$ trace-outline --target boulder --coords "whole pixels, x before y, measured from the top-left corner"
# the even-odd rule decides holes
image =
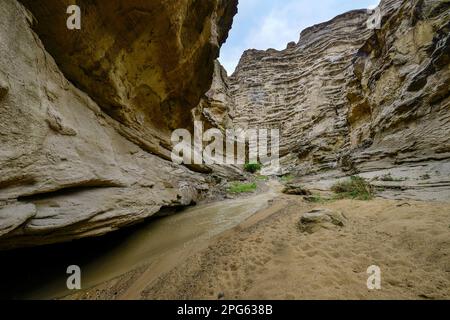
[[[309,233],[313,233],[318,231],[322,229],[332,229],[342,227],[344,227],[345,223],[345,218],[342,213],[330,210],[331,209],[315,209],[302,215],[298,225],[301,232]]]

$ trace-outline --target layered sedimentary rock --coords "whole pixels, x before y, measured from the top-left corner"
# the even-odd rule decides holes
[[[237,0],[229,1],[222,0],[202,1],[189,0],[167,1],[135,0],[113,0],[106,3],[102,0],[80,0],[76,2],[82,11],[81,31],[68,32],[66,26],[66,8],[74,2],[70,0],[47,0],[43,1],[21,0],[23,4],[29,9],[37,20],[34,29],[66,77],[98,103],[102,110],[120,123],[120,132],[147,150],[170,159],[170,137],[173,130],[181,128],[192,129],[192,118],[189,110],[195,107],[210,85],[216,59],[221,45],[227,37],[237,5]]]
[[[376,16],[366,10],[351,11],[322,24],[311,27],[302,32],[298,43],[290,43],[284,51],[270,49],[266,51],[250,50],[245,52],[235,72],[228,80],[229,94],[232,98],[230,109],[235,110],[233,125],[241,127],[255,126],[260,128],[273,127],[282,129],[281,146],[282,161],[285,171],[292,171],[303,175],[333,172],[338,175],[371,172],[404,166],[428,166],[422,170],[422,175],[437,175],[440,184],[448,189],[450,172],[448,164],[450,157],[449,44],[450,2],[445,0],[434,1],[418,0],[411,1],[393,0],[383,0],[379,8],[382,16],[378,29]],[[428,164],[432,162],[439,162],[437,170],[431,170],[437,166]]]
[[[197,119],[205,122],[211,127],[218,128],[224,131],[225,129],[233,127],[234,111],[233,105],[234,105],[232,97],[230,93],[229,80],[226,71],[220,63],[216,60],[215,65],[213,82],[211,87],[202,99],[199,105],[196,109]]]
[[[0,249],[57,242],[101,234],[138,222],[167,208],[189,205],[205,195],[210,187],[209,178],[167,161],[171,129],[192,127],[192,111],[210,86],[219,48],[226,36],[236,9],[236,1],[153,1],[76,1],[82,9],[82,30],[67,30],[66,25],[68,1],[22,1],[26,8],[16,0],[1,0],[0,13]]]
[[[306,170],[326,168],[334,165],[337,161],[337,153],[345,143],[346,127],[345,110],[347,103],[345,96],[345,89],[349,71],[348,67],[354,54],[363,44],[371,31],[366,29],[367,11],[354,11],[342,15],[327,23],[312,27],[303,31],[298,44],[290,43],[283,52],[270,49],[266,51],[247,50],[242,57],[236,71],[229,80],[236,114],[234,125],[244,127],[249,124],[260,128],[279,128],[281,132],[281,155],[285,166],[301,164]]]
[[[353,77],[347,89],[347,98],[350,104],[347,116],[350,135],[349,142],[351,153],[348,158],[344,157],[347,165],[366,171],[377,167],[446,159],[450,158],[450,102],[449,98],[450,86],[450,1],[424,1],[403,1],[400,7],[391,15],[387,17],[381,29],[376,31],[358,51],[353,62]]]

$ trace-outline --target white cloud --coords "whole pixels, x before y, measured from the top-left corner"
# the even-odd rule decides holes
[[[295,40],[295,35],[297,32],[294,33],[289,21],[285,19],[278,15],[272,14],[263,19],[261,24],[252,29],[246,39],[246,43],[249,48],[265,49],[270,48],[281,49],[290,41]],[[289,41],[285,40],[289,39]]]

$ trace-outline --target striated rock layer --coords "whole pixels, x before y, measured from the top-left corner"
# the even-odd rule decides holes
[[[440,162],[439,169],[428,173],[448,189],[450,182],[450,122],[449,97],[450,69],[449,64],[450,2],[446,0],[382,0],[380,7],[382,15],[380,30],[368,28],[367,21],[371,22],[373,17],[365,10],[352,11],[339,16],[328,22],[311,27],[302,32],[298,43],[290,43],[284,51],[270,49],[266,51],[250,50],[245,52],[235,72],[227,81],[231,101],[228,109],[233,110],[233,125],[241,127],[255,126],[280,128],[282,133],[281,144],[282,163],[285,171],[292,171],[304,175],[333,173],[337,175],[379,171],[392,168],[426,166],[422,172],[434,167],[430,162]]]
[[[370,33],[365,24],[367,17],[366,11],[352,11],[338,17],[327,23],[304,30],[298,44],[289,44],[287,50],[279,51],[271,49],[265,51],[247,50],[242,57],[236,71],[230,79],[230,93],[233,98],[235,113],[234,125],[244,128],[248,125],[265,128],[270,127],[281,129],[281,156],[285,157],[283,164],[288,165],[300,165],[306,169],[319,169],[332,167],[337,161],[337,153],[345,143],[345,137],[347,133],[345,115],[347,104],[345,92],[351,61],[354,55],[368,37]]]
[[[209,178],[167,161],[170,133],[173,128],[192,128],[192,111],[210,86],[219,47],[226,37],[236,8],[236,1],[157,1],[153,0],[119,1],[77,1],[83,11],[82,30],[70,32],[66,27],[66,8],[70,1],[21,1],[30,11],[16,0],[2,0],[0,13],[0,249],[59,242],[84,237],[100,235],[137,222],[169,208],[189,205],[207,194],[211,185]]]
[[[386,19],[382,29],[373,34],[358,51],[352,66],[352,77],[347,89],[347,98],[350,104],[347,116],[350,135],[349,144],[352,153],[348,158],[343,156],[349,166],[367,170],[381,166],[397,165],[435,160],[442,160],[450,158],[450,101],[449,97],[450,87],[450,1],[431,1],[417,0],[415,1],[403,1],[396,11]]]

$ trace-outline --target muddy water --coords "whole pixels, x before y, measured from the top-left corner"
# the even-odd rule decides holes
[[[141,265],[149,265],[142,281],[136,284],[144,286],[177,264],[192,253],[207,246],[210,239],[219,234],[234,227],[258,211],[267,207],[268,201],[276,197],[277,192],[273,185],[270,191],[249,197],[224,201],[192,207],[176,215],[157,219],[127,231],[101,239],[94,239],[81,242],[14,252],[10,255],[0,254],[0,260],[8,261],[11,265],[0,267],[0,282],[4,280],[1,286],[1,296],[6,298],[45,299],[62,297],[73,292],[68,291],[66,287],[66,269],[68,265],[80,265],[82,272],[82,288],[87,289],[123,274]],[[124,298],[135,298],[132,293],[144,288],[133,288],[131,292],[125,294]]]

